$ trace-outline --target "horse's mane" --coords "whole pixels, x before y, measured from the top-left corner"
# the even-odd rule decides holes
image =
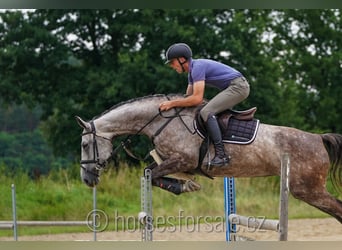
[[[166,97],[183,96],[185,95],[179,94],[167,94],[169,95],[161,94],[152,94],[154,95],[149,95],[135,98],[120,102],[120,103],[114,105],[100,114],[92,118],[92,120],[94,120],[104,115],[121,106],[127,104],[135,102],[140,101],[147,99],[155,98]]]

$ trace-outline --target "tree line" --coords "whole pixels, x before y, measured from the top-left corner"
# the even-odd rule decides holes
[[[241,109],[257,106],[258,110],[256,115],[263,123],[290,126],[313,132],[331,132],[342,133],[342,105],[338,105],[342,95],[341,75],[342,61],[342,23],[340,10],[247,10],[201,9],[185,10],[179,9],[69,10],[65,9],[55,10],[38,9],[29,11],[7,11],[0,13],[0,97],[3,111],[21,104],[33,111],[39,107],[39,131],[52,149],[55,156],[65,156],[77,159],[80,150],[80,129],[74,120],[75,115],[90,119],[117,103],[136,97],[157,93],[177,93],[185,91],[187,79],[185,75],[179,75],[163,64],[164,54],[168,46],[176,42],[186,42],[192,47],[195,58],[203,57],[218,60],[236,68],[244,74],[251,84],[251,93],[248,99],[234,108]],[[11,121],[2,121],[1,130],[7,133],[14,133],[3,126]],[[215,90],[209,90],[206,95],[207,99],[211,97]],[[21,124],[33,127],[28,119]]]

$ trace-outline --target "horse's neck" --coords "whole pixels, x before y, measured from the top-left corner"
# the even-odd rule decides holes
[[[108,112],[95,120],[96,128],[97,132],[107,137],[109,137],[126,134],[131,134],[139,132],[143,127],[153,119],[158,113],[159,101],[152,102],[150,101],[144,102],[135,102],[124,104]],[[148,127],[145,127],[143,132],[148,134]]]
[[[118,106],[107,112],[98,118],[94,120],[97,132],[103,136],[110,138],[114,136],[139,133],[144,134],[151,138],[165,123],[169,119],[159,116],[159,104],[163,101],[181,97],[181,95],[176,95],[167,97],[163,95],[154,95],[156,96],[144,97],[139,99],[133,100]],[[175,115],[175,110],[172,109],[164,113],[166,117],[171,117]],[[182,111],[182,114],[192,118],[195,113],[193,109],[189,109],[185,115]],[[184,121],[179,123],[184,127]],[[191,126],[192,123],[187,126]]]

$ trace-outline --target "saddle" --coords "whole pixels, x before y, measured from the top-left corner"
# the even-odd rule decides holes
[[[259,120],[254,118],[254,115],[257,109],[258,108],[254,107],[247,110],[241,111],[231,110],[227,110],[217,114],[217,118],[219,126],[221,130],[222,135],[222,139],[224,143],[242,144],[249,144],[254,141],[258,130],[259,124]],[[201,106],[197,111],[195,116],[194,123],[194,128],[198,135],[204,139],[207,138],[207,133],[205,125],[199,113]]]

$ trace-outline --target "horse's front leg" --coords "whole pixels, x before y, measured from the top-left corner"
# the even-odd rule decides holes
[[[157,178],[176,173],[189,171],[190,170],[194,168],[194,166],[186,162],[186,160],[182,157],[178,155],[174,155],[169,158],[163,161],[152,169],[152,178]]]
[[[175,178],[165,177],[167,175],[184,172],[192,169],[192,165],[188,166],[184,160],[180,157],[173,156],[168,159],[164,161],[159,165],[154,164],[150,167],[152,171],[152,183],[153,185],[161,188],[178,195],[179,194],[185,192],[191,192],[199,190],[202,187],[192,179],[179,179]]]

